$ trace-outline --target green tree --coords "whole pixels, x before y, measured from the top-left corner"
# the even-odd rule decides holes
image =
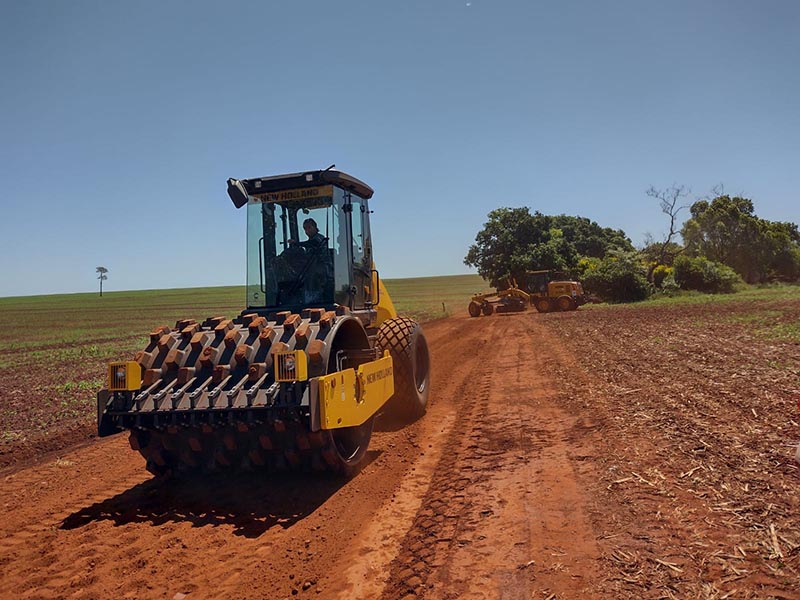
[[[702,200],[696,202],[690,207],[691,218],[685,223],[681,232],[689,254],[693,256],[703,256],[713,261],[728,265],[750,284],[776,278],[794,280],[800,272],[799,254],[800,238],[796,223],[773,222],[761,219],[755,215],[753,202],[746,198],[723,195],[715,198],[710,202]]]
[[[562,232],[564,238],[573,245],[578,254],[585,257],[604,258],[610,249],[627,251],[634,250],[631,241],[622,230],[601,227],[596,223],[585,217],[561,215],[549,217],[552,221],[552,227],[556,228]]]
[[[563,215],[549,216],[536,211],[532,215],[527,207],[517,208],[498,208],[489,213],[488,220],[476,236],[475,242],[468,250],[464,263],[477,269],[479,274],[496,287],[503,287],[510,278],[518,278],[527,270],[549,269],[570,273],[574,273],[582,256],[603,258],[610,249],[632,250],[632,244],[622,231],[604,228],[586,218]]]
[[[788,222],[771,222],[762,220],[762,230],[765,238],[764,243],[769,262],[767,278],[771,280],[796,281],[800,280],[800,233],[796,224]]]
[[[731,268],[718,262],[712,261],[702,256],[694,257],[684,255],[676,258],[674,265],[674,278],[677,285],[682,289],[693,290],[709,293],[732,293],[736,291],[736,285],[742,283],[740,276]]]
[[[108,269],[102,266],[99,266],[95,268],[98,275],[97,279],[98,279],[100,283],[100,295],[102,298],[102,293],[103,281],[107,280],[108,276],[107,277]]]
[[[584,275],[583,284],[586,291],[595,294],[605,301],[618,303],[640,301],[645,299],[651,294],[651,287],[647,280],[647,272],[637,252],[611,250],[596,266]]]

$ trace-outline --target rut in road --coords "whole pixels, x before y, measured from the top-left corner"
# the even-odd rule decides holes
[[[382,595],[383,600],[399,598],[531,598],[536,593],[580,593],[584,597],[593,597],[592,585],[599,551],[584,508],[586,500],[581,493],[570,462],[570,429],[575,420],[552,405],[552,385],[537,369],[536,333],[545,334],[525,314],[478,320],[474,328],[489,328],[492,342],[479,350],[471,363],[474,371],[458,397],[452,400],[457,421],[446,441],[426,495],[402,543],[401,552],[391,565],[391,575]]]

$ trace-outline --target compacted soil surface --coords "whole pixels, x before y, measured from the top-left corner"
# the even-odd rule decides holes
[[[271,475],[255,472],[177,481],[154,481],[122,435],[96,440],[0,472],[0,598],[311,598],[418,599],[494,598],[551,600],[567,598],[800,598],[800,480],[793,449],[800,436],[797,412],[800,348],[792,336],[775,336],[782,323],[798,323],[800,302],[770,306],[769,321],[755,326],[745,305],[727,304],[581,310],[555,314],[522,313],[475,318],[457,317],[425,324],[431,352],[433,380],[428,414],[403,429],[378,422],[365,468],[349,482],[312,474]]]

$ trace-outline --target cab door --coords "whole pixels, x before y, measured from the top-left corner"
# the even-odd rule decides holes
[[[351,273],[351,297],[350,308],[354,310],[362,309],[371,301],[372,271],[371,241],[369,236],[368,209],[366,200],[348,192],[346,196],[345,211],[348,215],[349,239],[351,243],[349,249]]]

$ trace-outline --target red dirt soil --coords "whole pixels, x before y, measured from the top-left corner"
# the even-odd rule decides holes
[[[797,347],[756,340],[725,320],[698,310],[656,308],[645,310],[582,311],[545,315],[528,313],[442,320],[425,325],[432,357],[433,389],[428,415],[402,430],[379,426],[371,444],[368,465],[350,482],[310,475],[272,476],[254,473],[175,482],[155,482],[123,435],[90,443],[2,474],[0,497],[5,515],[0,526],[0,598],[13,598],[329,598],[436,599],[477,598],[800,598],[800,527],[798,523],[798,474],[791,445],[800,431],[796,423]],[[768,368],[772,355],[783,362]]]

